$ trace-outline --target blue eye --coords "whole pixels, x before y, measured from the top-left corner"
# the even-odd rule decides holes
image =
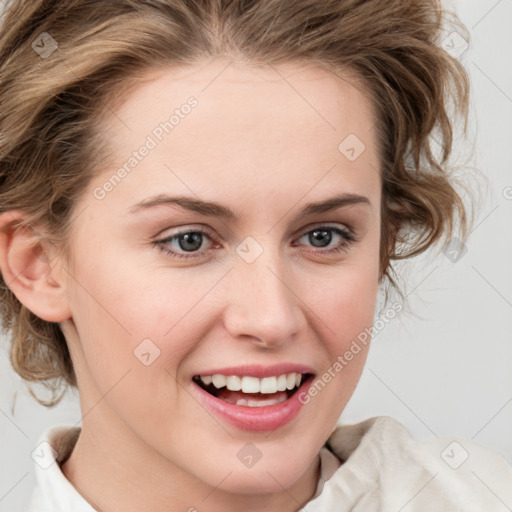
[[[330,251],[320,251],[323,252],[336,252],[340,250],[346,250],[350,244],[356,241],[352,233],[348,230],[339,228],[335,226],[320,226],[320,227],[313,229],[302,235],[300,239],[307,237],[308,242],[312,243],[314,248],[325,248],[331,243],[334,238],[339,237],[339,241]],[[333,233],[336,235],[333,237]]]
[[[201,228],[197,229],[184,230],[164,239],[153,242],[159,249],[173,257],[178,259],[185,258],[196,258],[204,256],[211,248],[201,251],[205,239],[213,243],[213,237],[205,230]],[[344,250],[347,251],[353,243],[357,241],[356,237],[351,230],[340,228],[336,226],[321,225],[304,233],[298,240],[306,238],[308,242],[315,248],[314,253],[325,254],[337,253]],[[329,245],[337,239],[339,240],[330,249]]]
[[[212,239],[206,231],[202,229],[191,230],[181,231],[167,238],[155,242],[161,250],[176,258],[193,258],[198,256],[183,254],[174,250],[168,247],[175,242],[174,248],[179,251],[183,251],[186,253],[196,252],[202,247],[205,236],[211,241]]]

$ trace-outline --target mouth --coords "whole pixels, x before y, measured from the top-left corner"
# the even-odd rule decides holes
[[[290,372],[277,375],[260,378],[250,375],[225,375],[221,374],[203,375],[195,375],[192,380],[199,387],[213,397],[226,403],[249,408],[255,408],[275,405],[287,401],[296,394],[301,385],[312,378],[315,374],[309,373]]]

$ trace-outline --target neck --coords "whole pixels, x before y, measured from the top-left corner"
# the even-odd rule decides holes
[[[298,510],[312,498],[316,491],[320,468],[318,455],[303,475],[290,488],[269,494],[236,494],[213,487],[178,467],[151,448],[106,410],[94,415],[94,425],[84,416],[82,430],[73,451],[68,459],[62,466],[63,473],[81,495],[95,508],[104,512],[119,510],[130,512],[145,510],[171,511],[182,510],[186,511],[233,512],[242,509],[248,512],[290,512]],[[219,487],[223,479],[219,474]],[[96,408],[104,408],[100,402]]]

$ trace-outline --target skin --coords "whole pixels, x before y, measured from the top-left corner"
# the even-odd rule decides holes
[[[346,352],[357,335],[372,325],[379,279],[380,208],[381,186],[373,104],[355,79],[346,80],[316,66],[292,64],[256,68],[240,63],[216,59],[189,67],[151,71],[147,81],[134,90],[105,119],[101,132],[111,145],[111,164],[92,182],[76,206],[72,237],[72,260],[58,254],[35,256],[28,231],[2,234],[0,264],[6,280],[21,302],[43,319],[60,323],[68,342],[77,376],[82,410],[82,432],[73,453],[62,468],[65,475],[92,505],[104,511],[168,510],[249,511],[293,511],[304,505],[315,494],[319,468],[318,454],[355,389],[366,360],[366,346],[301,411],[291,423],[270,433],[241,431],[207,410],[193,397],[191,376],[217,367],[285,363],[309,364],[319,376]],[[192,95],[199,103],[103,200],[93,194],[143,144],[149,133]],[[176,206],[163,205],[132,214],[129,208],[148,197],[164,193],[217,202],[239,214],[237,221],[198,214]],[[190,231],[202,227],[212,234],[194,254],[183,250],[176,239],[166,247],[194,257],[177,259],[152,244],[186,228]],[[356,204],[299,219],[298,212],[308,203],[327,199],[344,192],[367,196],[369,204]],[[343,240],[332,231],[332,241],[318,248],[307,234],[325,223],[353,230],[358,240],[339,252],[327,253]],[[349,161],[337,148],[348,134],[356,134],[367,148],[354,162]],[[236,252],[237,246],[250,235],[264,252],[250,265]],[[160,349],[160,356],[146,367],[133,352],[147,337]],[[236,453],[250,441],[263,455],[251,469],[243,466]],[[2,225],[22,212],[10,212],[2,216]],[[41,252],[51,248],[42,241]]]

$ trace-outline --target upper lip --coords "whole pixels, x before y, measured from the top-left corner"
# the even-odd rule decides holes
[[[275,376],[292,373],[310,374],[314,374],[314,370],[308,365],[289,363],[282,363],[268,366],[258,365],[248,365],[217,368],[201,371],[193,375],[203,376],[216,375],[216,374],[228,376],[251,376],[261,378]]]

